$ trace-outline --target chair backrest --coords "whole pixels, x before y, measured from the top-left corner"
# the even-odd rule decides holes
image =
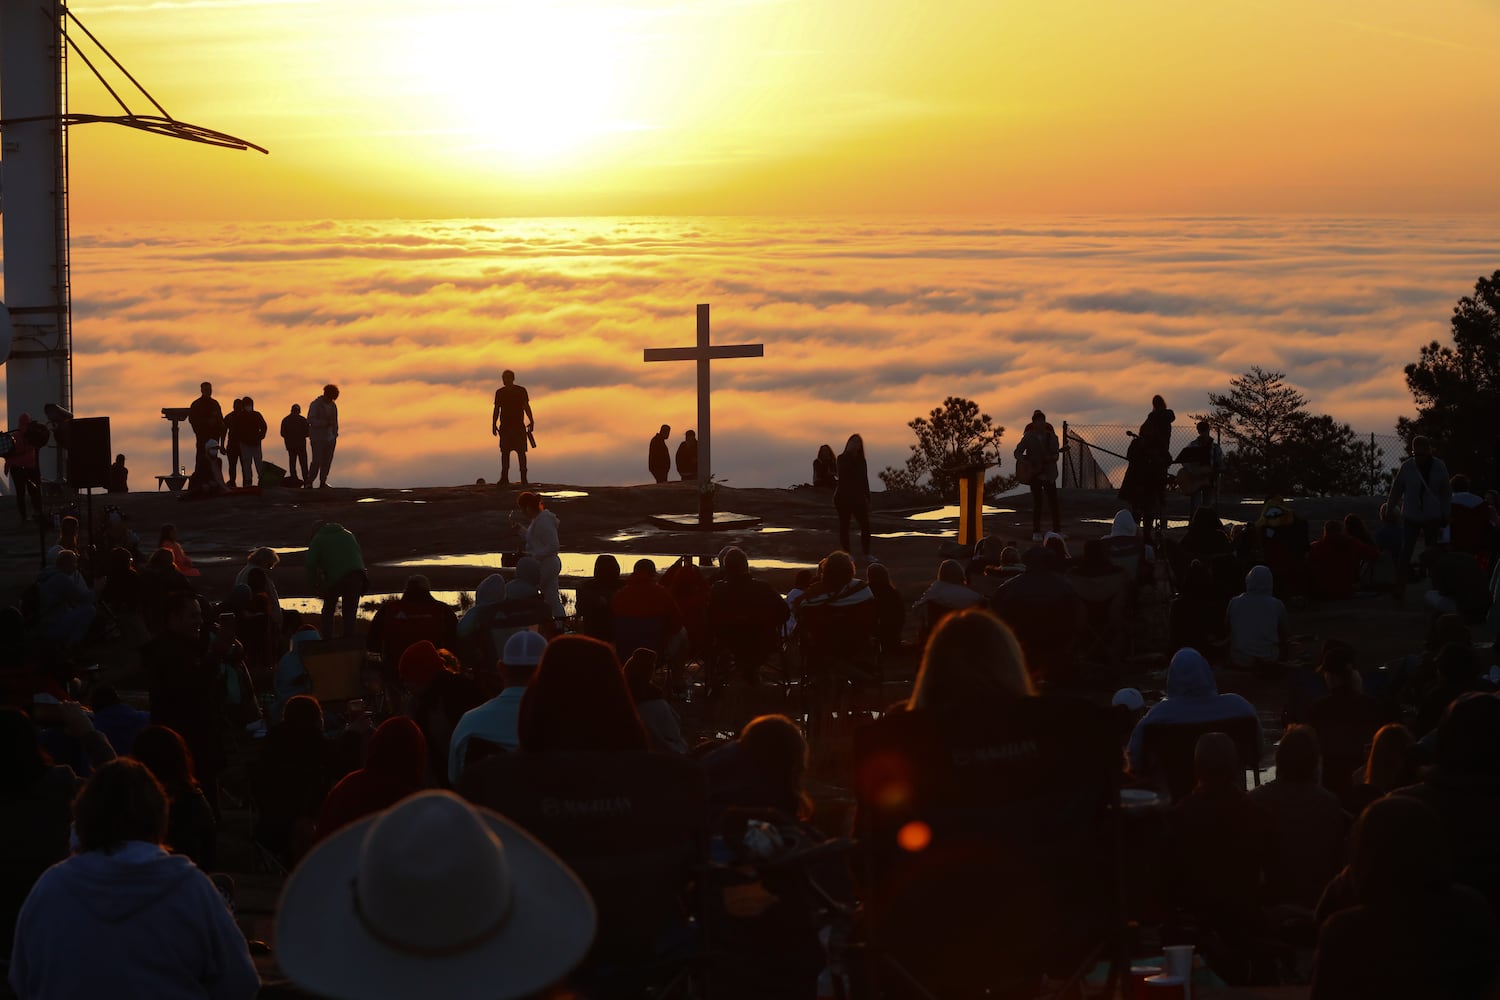
[[[361,674],[366,660],[366,652],[363,640],[357,636],[345,638],[303,641],[298,648],[315,697],[322,703],[338,702],[364,697]]]
[[[667,635],[667,619],[659,616],[647,617],[615,614],[612,621],[613,642],[618,658],[623,662],[638,648],[648,648],[660,656],[665,650]]]
[[[640,752],[527,754],[523,752],[494,755],[465,769],[457,790],[475,804],[496,810],[530,832],[569,864],[588,888],[599,911],[599,932],[588,964],[641,964],[660,952],[662,941],[685,924],[687,888],[705,867],[707,854],[707,784],[700,762],[680,756]]]
[[[1113,563],[1126,571],[1130,580],[1135,581],[1139,579],[1144,561],[1144,540],[1138,535],[1132,536],[1114,536],[1104,539],[1105,547],[1110,559]]]
[[[1199,738],[1210,733],[1224,733],[1233,739],[1243,769],[1254,772],[1256,785],[1260,784],[1259,773],[1262,750],[1259,724],[1256,718],[1247,715],[1224,719],[1191,723],[1151,724],[1143,729],[1142,755],[1146,762],[1146,773],[1156,777],[1175,801],[1187,795],[1193,788],[1195,781],[1193,758]]]
[[[1109,917],[1113,897],[1115,825],[1119,754],[1117,728],[1104,709],[1073,699],[1048,696],[970,705],[941,713],[918,710],[890,715],[855,732],[855,769],[872,946],[882,960],[897,963],[933,996],[973,996],[1020,987],[1060,961],[1077,963],[1097,944]]]

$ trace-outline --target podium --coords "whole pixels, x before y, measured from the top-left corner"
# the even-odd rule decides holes
[[[950,470],[958,479],[959,501],[958,543],[971,551],[984,536],[983,516],[985,473],[991,466],[987,464],[973,464],[955,467]]]

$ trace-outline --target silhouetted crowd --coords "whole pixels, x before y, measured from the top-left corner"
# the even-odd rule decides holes
[[[308,541],[306,590],[324,600],[321,617],[292,610],[277,592],[278,551],[256,547],[227,595],[210,595],[170,524],[149,553],[118,510],[100,515],[106,545],[88,552],[73,520],[22,606],[0,609],[0,926],[11,988],[21,997],[320,995],[334,997],[703,995],[737,997],[1073,995],[1176,972],[1160,956],[1194,952],[1187,974],[1197,986],[1309,984],[1312,997],[1490,997],[1500,969],[1500,672],[1474,631],[1495,615],[1497,511],[1457,476],[1437,490],[1452,507],[1412,563],[1431,466],[1410,500],[1398,475],[1392,516],[1371,532],[1356,516],[1326,522],[1316,538],[1293,504],[1272,497],[1250,523],[1227,527],[1204,506],[1178,538],[1145,529],[1124,509],[1100,537],[1014,545],[996,536],[941,564],[914,604],[868,550],[868,496],[839,500],[845,543],[782,593],[756,573],[754,553],[727,547],[712,566],[599,557],[568,608],[557,588],[557,521],[533,493],[521,502],[524,556],[483,578],[463,609],[439,600],[421,575],[360,621],[369,581],[358,539],[338,524],[321,524]],[[1416,575],[1427,576],[1428,631],[1377,664],[1330,637],[1311,663],[1295,656],[1289,611],[1340,601],[1384,602]],[[246,940],[224,872],[227,813],[248,813],[254,866],[285,877],[272,942]],[[100,644],[137,651],[142,696],[80,668],[80,652]],[[833,463],[841,483],[865,479],[857,440]],[[859,562],[846,550],[850,521],[866,536]],[[1164,691],[1122,684],[1129,677],[1158,677]],[[1268,775],[1266,730],[1282,730]],[[1269,693],[1261,706],[1222,686]],[[1039,458],[1051,454],[1038,413]]]

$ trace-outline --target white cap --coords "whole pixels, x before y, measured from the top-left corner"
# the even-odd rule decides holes
[[[1111,703],[1114,706],[1121,706],[1132,712],[1141,710],[1146,706],[1142,693],[1137,689],[1130,686],[1119,690],[1113,695]]]

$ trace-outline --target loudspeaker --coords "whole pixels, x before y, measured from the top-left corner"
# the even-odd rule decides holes
[[[108,488],[111,464],[113,460],[110,436],[110,422],[108,417],[73,418],[70,422],[67,458],[67,482],[73,489],[96,488]]]

